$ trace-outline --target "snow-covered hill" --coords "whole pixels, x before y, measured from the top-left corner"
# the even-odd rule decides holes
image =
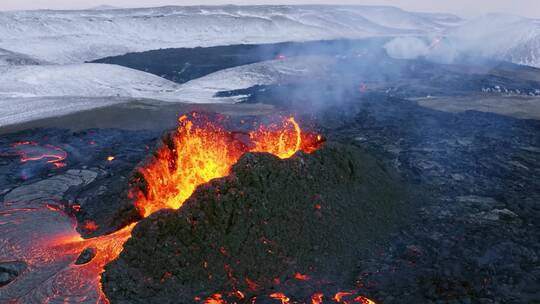
[[[45,62],[38,60],[37,60],[26,55],[13,52],[4,49],[0,49],[0,66],[9,65],[34,65],[45,64]]]
[[[18,124],[46,118],[56,117],[79,112],[108,106],[116,104],[126,103],[133,100],[119,97],[74,97],[54,97],[4,98],[0,98],[0,128],[6,126]]]
[[[260,43],[382,36],[425,35],[435,35],[462,22],[459,18],[450,15],[415,13],[391,7],[347,6],[195,6],[191,7],[169,7],[134,9],[61,11],[50,10],[7,12],[0,13],[0,48],[25,54],[38,59],[56,63],[79,63],[108,56],[162,48],[208,46],[247,43]]]
[[[497,59],[511,60],[512,62],[540,67],[540,20],[497,14],[466,21],[452,15],[408,12],[394,7],[368,6],[201,6],[181,7],[175,6],[134,9],[93,9],[73,11],[57,11],[49,10],[6,12],[0,13],[0,48],[26,55],[37,60],[55,63],[80,63],[100,58],[132,52],[164,48],[181,47],[211,46],[246,43],[267,43],[287,41],[301,41],[342,38],[355,38],[389,36],[403,37],[418,36],[448,38],[449,43],[445,52],[471,52]]]
[[[0,98],[19,97],[48,97],[71,96],[98,97],[105,97],[109,96],[120,97],[150,98],[175,101],[180,100],[175,92],[179,85],[154,75],[115,65],[99,64],[74,64],[72,65],[39,65],[17,66],[0,66]]]
[[[323,57],[314,56],[310,57],[295,57],[282,60],[275,60],[240,66],[219,71],[197,79],[192,80],[182,85],[176,93],[186,102],[199,103],[231,103],[238,102],[244,96],[224,97],[218,97],[214,95],[219,92],[246,89],[258,85],[267,85],[293,82],[306,76],[313,78],[327,73],[328,68],[335,60],[330,57]]]
[[[151,74],[115,65],[101,64],[73,64],[71,65],[34,65],[18,66],[12,65],[0,66],[0,127],[49,117],[54,117],[116,104],[129,102],[139,99],[158,99],[163,101],[178,102],[182,100],[177,91],[180,85]]]

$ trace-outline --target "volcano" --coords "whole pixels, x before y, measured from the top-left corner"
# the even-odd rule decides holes
[[[209,6],[105,10],[6,12],[0,19],[0,103],[0,303],[181,303],[212,304],[535,303],[540,302],[540,245],[540,71],[538,63],[539,20],[498,15],[468,21],[446,14],[408,12],[388,6]]]
[[[362,245],[387,232],[399,222],[407,205],[407,188],[378,162],[358,149],[333,143],[328,143],[312,154],[300,152],[289,158],[282,158],[270,153],[249,153],[241,157],[227,176],[213,180],[196,189],[177,211],[172,209],[159,211],[141,221],[137,226],[119,258],[107,266],[102,279],[105,293],[113,303],[189,303],[197,300],[206,303],[265,303],[273,299],[290,299],[311,304],[311,298],[319,293],[329,301],[338,291],[334,288],[352,275],[350,265],[353,260],[362,253]],[[349,293],[344,303],[373,303],[359,294]]]
[[[137,168],[130,183],[130,188],[126,199],[132,201],[141,219],[160,210],[170,208],[179,209],[197,187],[214,179],[228,175],[231,167],[244,154],[249,152],[269,153],[283,159],[289,158],[299,151],[310,153],[318,149],[324,143],[321,135],[303,132],[293,117],[284,118],[281,122],[272,124],[268,126],[260,125],[252,131],[241,133],[227,131],[219,122],[225,117],[200,115],[196,113],[179,117],[179,127],[165,136],[151,157]],[[123,249],[123,245],[130,236],[135,224],[134,222],[111,234],[88,239],[83,239],[73,231],[66,231],[39,241],[40,245],[32,247],[43,251],[38,254],[27,248],[11,248],[13,255],[24,255],[29,268],[52,267],[60,257],[66,259],[80,253],[73,266],[68,266],[68,270],[56,273],[57,280],[72,280],[77,277],[81,282],[70,287],[75,292],[79,292],[91,290],[92,281],[97,281],[104,266],[117,257]],[[52,159],[47,161],[55,164],[66,159],[67,153],[62,149],[48,145],[47,148],[62,152],[61,156],[46,153],[30,157],[27,152],[20,152],[22,162]],[[11,209],[2,213],[9,217],[19,212],[32,212],[32,208]],[[92,221],[87,221],[81,229],[94,231],[99,227]],[[39,147],[38,143],[22,142],[12,145],[17,148],[21,146]],[[97,283],[98,300],[108,302],[101,290],[101,285]],[[48,281],[39,283],[36,287],[47,289]],[[60,211],[60,208],[46,206],[53,211]],[[114,161],[114,157],[108,156],[107,161]],[[74,208],[76,212],[80,211],[80,207]]]

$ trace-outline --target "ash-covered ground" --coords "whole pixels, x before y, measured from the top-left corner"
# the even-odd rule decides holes
[[[319,132],[332,142],[360,151],[358,161],[369,159],[380,165],[381,172],[369,183],[398,185],[414,190],[402,218],[390,221],[388,226],[375,225],[377,231],[357,238],[368,240],[357,244],[345,270],[324,288],[330,290],[355,290],[379,303],[538,303],[540,299],[540,206],[540,122],[536,108],[529,109],[527,116],[515,115],[513,100],[526,98],[533,105],[540,103],[534,92],[538,86],[538,71],[515,66],[494,68],[484,75],[476,70],[467,78],[457,66],[434,65],[421,61],[404,61],[403,74],[393,77],[376,77],[361,83],[359,78],[344,85],[340,75],[349,75],[354,69],[341,69],[316,83],[310,81],[250,88],[244,103],[262,102],[275,107],[270,111],[295,114],[302,125]],[[75,216],[79,224],[78,229],[85,237],[113,231],[135,217],[132,206],[125,198],[128,180],[132,171],[151,151],[163,133],[174,125],[170,106],[156,106],[151,117],[167,117],[171,124],[161,122],[147,125],[143,130],[135,128],[123,129],[122,124],[133,126],[144,117],[136,107],[112,107],[33,124],[32,127],[65,124],[64,128],[20,130],[3,134],[0,139],[0,193],[5,209],[8,202],[21,201],[46,204]],[[150,271],[171,270],[165,277],[172,282],[186,280],[190,275],[178,271],[190,268],[170,261],[186,261],[169,257],[170,249],[158,252],[160,257],[147,264],[149,253],[163,246],[141,241],[155,234],[167,240],[175,239],[176,233],[165,231],[178,217],[205,206],[196,202],[198,196],[210,193],[214,184],[200,189],[187,206],[176,213],[164,212],[141,222],[119,260],[108,267],[104,277],[104,288],[114,302],[140,293],[150,297],[147,302],[163,303],[164,299],[153,301],[151,295],[170,295],[173,290],[156,282],[146,284],[112,279],[126,273],[144,276]],[[0,274],[0,300],[10,300],[19,278],[25,275],[24,261],[18,261],[17,257],[0,255]],[[457,110],[413,100],[432,94],[444,97],[448,103],[454,98],[486,98],[504,108],[499,114],[491,113],[490,107],[473,110],[460,106]],[[21,155],[13,143],[30,141],[60,158],[57,147],[68,153],[65,160],[49,163],[45,160],[21,162]],[[121,119],[100,124],[98,129],[81,129],[77,116],[99,121],[102,111],[118,114]],[[311,283],[290,277],[282,292],[312,288]],[[340,229],[363,229],[364,221],[333,222]],[[202,245],[223,232],[209,228],[200,234],[210,238],[197,240]],[[266,107],[259,113],[248,113],[235,119],[253,119],[253,114],[264,114],[271,110]],[[0,235],[18,234],[0,224]],[[230,114],[247,105],[234,105],[226,109]],[[343,207],[354,208],[344,193]],[[4,238],[2,254],[13,239]],[[303,301],[305,295],[299,293],[299,300],[289,293],[291,300]],[[246,91],[221,93],[246,96]],[[316,184],[324,190],[325,184],[319,179]],[[346,215],[362,214],[362,208]],[[257,271],[250,267],[242,270],[248,273]],[[276,219],[276,223],[286,226],[287,222]],[[271,268],[262,258],[264,269]],[[215,183],[237,182],[226,179]],[[208,200],[214,205],[219,202],[213,198]],[[396,61],[384,61],[386,67]],[[292,267],[288,271],[306,271]],[[193,261],[199,261],[200,256],[192,256]],[[154,225],[160,229],[147,231]],[[223,288],[217,283],[212,288]]]
[[[540,123],[536,120],[521,120],[493,114],[472,111],[456,114],[451,114],[423,108],[409,101],[390,98],[386,100],[375,99],[361,106],[358,113],[338,121],[326,132],[370,150],[384,159],[409,180],[429,188],[430,203],[420,208],[417,216],[408,227],[396,233],[389,243],[380,247],[380,255],[359,262],[357,281],[373,292],[373,296],[385,303],[439,302],[468,303],[535,303],[539,298],[538,245],[539,189],[539,139]]]

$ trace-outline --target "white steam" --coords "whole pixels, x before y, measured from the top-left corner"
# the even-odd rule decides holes
[[[450,27],[441,33],[433,33],[439,37],[433,38],[396,37],[385,45],[386,52],[390,57],[400,59],[414,59],[422,57],[435,62],[452,63],[465,58],[476,58],[495,59],[509,61],[515,63],[540,67],[540,20],[537,20],[514,16],[498,14],[491,14],[465,22],[455,27]]]
[[[399,37],[394,39],[387,43],[384,47],[388,55],[393,58],[398,59],[416,59],[428,55],[430,51],[429,46],[422,40],[418,38],[412,37]]]

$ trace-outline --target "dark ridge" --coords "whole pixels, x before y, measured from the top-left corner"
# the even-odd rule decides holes
[[[376,50],[383,52],[382,46],[387,39],[375,38],[360,40],[337,40],[306,42],[290,42],[271,44],[249,44],[209,47],[185,48],[175,48],[155,50],[137,53],[129,53],[124,55],[104,58],[93,61],[95,63],[115,64],[150,73],[178,83],[184,83],[190,80],[201,77],[220,70],[237,66],[281,58],[285,57],[319,55],[334,56],[348,54],[365,53],[368,49],[372,52]]]

